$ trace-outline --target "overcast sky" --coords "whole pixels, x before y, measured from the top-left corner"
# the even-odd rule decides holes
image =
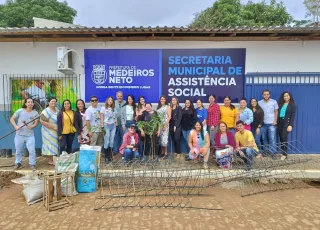
[[[144,26],[186,26],[192,21],[194,13],[202,11],[213,4],[214,0],[163,0],[159,1],[153,0],[66,0],[70,6],[76,9],[78,13],[74,23],[86,26],[105,27]],[[303,0],[283,0],[290,14],[291,14],[297,19],[304,19],[305,11]],[[0,4],[6,1],[4,0],[0,0]],[[247,2],[247,0],[240,0],[243,2]],[[262,0],[252,0],[256,2]]]

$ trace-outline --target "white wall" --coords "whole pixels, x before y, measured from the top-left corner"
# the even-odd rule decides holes
[[[0,43],[0,86],[2,89],[3,83],[3,74],[59,74],[56,69],[57,65],[56,56],[56,48],[59,46],[66,46],[79,52],[81,60],[74,54],[75,66],[75,73],[83,75],[84,71],[80,66],[84,61],[83,55],[85,49],[145,49],[158,48],[169,49],[216,48],[246,48],[246,73],[253,72],[320,72],[319,58],[320,50],[320,41],[308,41],[304,42],[294,41],[254,42],[245,41],[237,42],[230,41],[226,42],[198,42],[176,41],[145,41],[141,42],[78,42],[71,43],[67,42],[55,43],[34,43],[30,42],[22,43]],[[81,97],[84,98],[84,82],[81,86]],[[4,104],[3,93],[0,93],[0,105]]]

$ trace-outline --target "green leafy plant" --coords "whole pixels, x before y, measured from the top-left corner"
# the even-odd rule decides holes
[[[151,116],[151,120],[149,121],[138,121],[137,124],[138,128],[144,130],[145,134],[148,135],[152,135],[159,130],[159,126],[162,129],[164,126],[163,121],[162,123],[164,114],[162,115],[158,115],[160,114],[156,113],[152,115]]]

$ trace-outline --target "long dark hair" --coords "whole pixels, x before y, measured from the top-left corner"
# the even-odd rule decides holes
[[[167,97],[165,95],[161,95],[163,96],[160,96],[158,103],[157,110],[161,108],[162,107],[161,102],[161,98],[165,98],[166,102],[165,100],[165,105],[167,105]]]
[[[32,108],[33,111],[35,108],[34,100],[31,98],[26,98],[24,101],[23,106],[22,104],[22,108],[26,109],[27,108],[26,104],[28,100],[32,100],[33,104],[34,104]]]
[[[289,104],[295,104],[292,94],[288,91],[284,91],[281,95],[278,101],[279,108],[280,108],[285,104],[284,95],[285,94],[287,93],[289,96],[290,97]]]
[[[235,107],[230,101],[230,109],[233,110],[235,109]],[[231,97],[229,96],[225,96],[224,99],[228,98],[231,102]]]
[[[70,100],[68,99],[67,99],[63,101],[61,109],[61,112],[64,112],[65,111],[64,104],[65,102],[69,102],[70,104],[70,110],[72,110],[72,105]]]
[[[253,111],[252,100],[253,100],[257,101],[256,110],[256,111],[260,111],[258,112],[263,111],[261,107],[259,106],[258,101],[256,98],[252,98],[250,99],[250,103],[248,107],[248,108]]]
[[[77,112],[81,112],[78,107],[78,105],[77,105],[80,100],[83,104],[85,106],[83,108],[83,112],[87,111],[86,110],[85,103],[82,99],[78,99],[76,102],[76,110]]]
[[[145,101],[145,97],[144,96],[140,96],[138,99],[138,103],[137,108],[139,112],[142,108],[142,103],[141,105],[140,100],[143,98]],[[145,104],[143,105],[146,105],[146,101]]]
[[[129,94],[128,96],[127,94],[127,99],[125,105],[123,106],[129,105],[128,99],[129,99],[130,96],[132,100],[132,106],[134,114],[133,115],[135,118],[136,114],[136,104],[135,99],[133,95]]]
[[[191,110],[195,110],[194,106],[191,100],[190,99],[186,99],[185,102],[185,104],[188,100],[190,102],[190,106],[189,109]],[[186,108],[185,106],[184,109]]]
[[[201,122],[197,121],[194,126],[195,131],[197,129],[195,127],[197,123],[200,124],[201,128],[200,133],[202,140],[204,140],[203,125]]]

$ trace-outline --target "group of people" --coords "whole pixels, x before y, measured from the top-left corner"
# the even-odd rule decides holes
[[[148,158],[154,154],[157,158],[168,158],[168,142],[171,137],[176,158],[181,158],[181,144],[185,143],[189,153],[185,160],[198,160],[203,158],[204,168],[208,167],[207,162],[211,153],[215,153],[218,164],[223,168],[230,167],[233,155],[239,156],[250,169],[254,156],[261,159],[261,141],[272,154],[278,153],[276,145],[277,133],[280,137],[283,161],[287,158],[287,148],[288,134],[292,131],[296,112],[296,106],[290,92],[283,92],[278,101],[271,99],[269,90],[264,90],[262,95],[263,99],[259,101],[255,97],[251,99],[248,107],[246,99],[241,99],[239,109],[231,103],[231,98],[227,96],[224,99],[224,104],[220,106],[215,102],[217,96],[213,95],[208,96],[209,105],[206,109],[201,100],[196,100],[196,109],[190,99],[185,100],[184,108],[180,106],[178,97],[172,97],[170,103],[166,96],[161,96],[155,111],[150,103],[146,103],[145,96],[139,96],[137,104],[133,95],[128,95],[125,100],[122,92],[117,92],[116,99],[109,96],[101,108],[97,96],[91,96],[90,101],[90,106],[86,108],[84,101],[80,99],[76,101],[76,107],[74,111],[69,100],[63,100],[61,111],[56,108],[57,98],[50,98],[40,116],[34,109],[33,99],[26,98],[23,107],[15,112],[10,121],[17,131],[15,136],[16,158],[16,169],[21,168],[21,161],[25,143],[30,155],[29,161],[30,167],[35,167],[36,163],[35,156],[35,142],[33,130],[38,124],[38,116],[42,125],[42,155],[48,156],[48,163],[53,165],[53,156],[60,154],[64,151],[71,153],[74,139],[76,135],[80,144],[86,144],[96,146],[102,146],[106,162],[112,161],[113,154],[121,153],[127,165],[132,159],[141,157]],[[160,124],[150,133],[147,127],[137,126],[139,121],[151,122],[155,114],[160,118]]]

